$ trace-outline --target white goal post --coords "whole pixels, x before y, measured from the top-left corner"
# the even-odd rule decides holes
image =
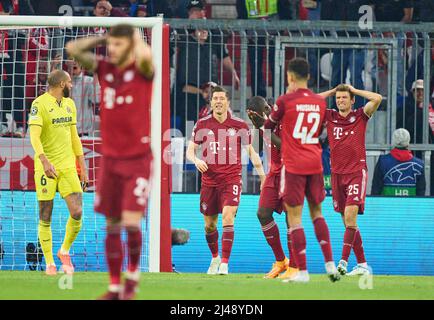
[[[151,113],[151,144],[154,158],[152,186],[149,202],[149,272],[169,271],[161,269],[161,217],[160,213],[162,208],[162,189],[161,185],[162,181],[162,144],[163,130],[162,126],[163,98],[162,94],[163,86],[163,66],[168,64],[164,62],[163,45],[163,17],[141,18],[117,17],[97,17],[53,16],[0,16],[0,27],[58,27],[62,28],[83,27],[110,27],[122,23],[127,23],[136,27],[151,29],[151,45],[155,69]],[[163,209],[166,205],[170,207],[170,204],[163,204]],[[167,252],[167,243],[165,251]]]

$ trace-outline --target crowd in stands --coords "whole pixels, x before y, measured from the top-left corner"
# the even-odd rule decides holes
[[[92,75],[85,73],[77,63],[68,60],[61,51],[50,48],[50,30],[46,28],[34,28],[27,31],[0,29],[0,58],[2,67],[0,71],[0,136],[25,137],[27,113],[32,100],[46,90],[47,73],[56,68],[62,68],[70,72],[74,86],[72,93],[78,109],[79,134],[86,136],[95,131],[94,123],[98,120],[99,85]],[[226,74],[227,83],[236,91],[240,88],[239,62],[233,60],[235,55],[228,47],[228,37],[218,33],[210,34],[209,30],[181,30],[177,35],[176,47],[171,41],[171,98],[172,126],[184,134],[187,134],[186,121],[195,121],[207,112],[209,88]],[[356,21],[360,19],[359,7],[366,5],[372,7],[376,21],[399,23],[434,22],[434,1],[429,0],[260,0],[226,0],[225,7],[233,9],[220,11],[218,18],[233,18],[251,20],[317,20]],[[148,17],[162,14],[165,18],[210,19],[213,8],[221,5],[221,1],[206,0],[0,0],[0,15],[62,15],[62,6],[72,6],[75,15],[87,15],[99,17]],[[434,143],[434,110],[431,104],[423,105],[424,90],[429,90],[434,100],[433,73],[431,69],[431,87],[423,84],[424,72],[423,40],[418,43],[413,36],[402,33],[384,33],[382,37],[394,37],[398,38],[397,91],[397,128],[406,128],[410,133],[410,143],[423,143],[423,109],[428,110],[428,143]],[[313,88],[332,87],[347,81],[358,88],[366,87],[368,73],[371,87],[376,88],[385,96],[389,59],[387,50],[378,50],[370,70],[366,70],[372,57],[367,54],[368,49],[332,49],[330,57],[331,73],[327,83],[320,74],[320,59],[329,49],[314,49],[306,50],[311,67],[311,79],[309,83]],[[274,62],[275,54],[273,38],[266,46],[264,34],[260,30],[248,31],[248,85],[250,89],[247,97],[258,95],[269,98],[269,88],[274,89]],[[363,37],[373,36],[367,32],[337,32],[339,37],[359,36]],[[88,32],[105,34],[106,28],[94,28]],[[364,101],[356,100],[355,108],[362,106]],[[434,62],[434,48],[431,56]],[[105,48],[99,48],[101,54]]]

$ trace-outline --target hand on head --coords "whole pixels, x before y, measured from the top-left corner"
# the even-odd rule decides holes
[[[247,109],[248,116],[252,122],[255,127],[258,128],[262,127],[266,119],[265,117],[266,117],[265,115],[261,115],[257,112],[253,110],[249,109]]]

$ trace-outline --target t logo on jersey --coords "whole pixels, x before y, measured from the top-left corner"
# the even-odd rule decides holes
[[[219,142],[210,142],[209,144],[211,152],[214,154],[217,154],[217,150],[220,148],[218,148],[219,146]]]
[[[343,135],[343,128],[339,127],[335,127],[333,130],[333,134],[335,137],[335,139],[341,139],[341,138]]]

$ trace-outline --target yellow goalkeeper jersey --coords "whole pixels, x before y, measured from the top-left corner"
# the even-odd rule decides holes
[[[71,133],[71,125],[76,125],[76,107],[74,101],[70,98],[62,98],[61,103],[58,104],[55,97],[46,92],[34,100],[31,107],[28,125],[37,125],[42,127],[42,131],[40,139],[43,147],[44,153],[48,159],[56,169],[62,169],[75,168],[75,157],[72,146]],[[35,171],[44,170],[40,159],[35,157]]]

